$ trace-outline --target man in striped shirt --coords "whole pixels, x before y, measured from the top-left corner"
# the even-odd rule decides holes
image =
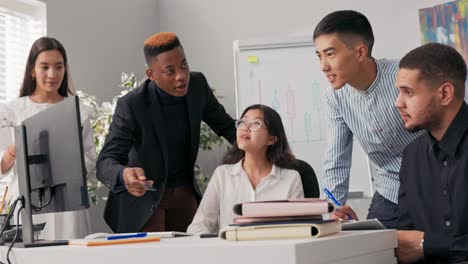
[[[325,186],[330,189],[335,196],[342,204],[346,203],[348,193],[353,143],[354,136],[377,168],[377,174],[374,179],[376,189],[367,218],[377,218],[388,228],[396,228],[398,216],[398,208],[399,172],[403,149],[420,134],[407,132],[394,104],[399,92],[395,86],[395,80],[398,69],[398,60],[373,59],[371,55],[374,40],[372,28],[366,17],[357,11],[337,11],[325,16],[319,23],[315,29],[313,38],[316,46],[316,52],[320,60],[322,70],[327,77],[333,89],[329,89],[326,94],[326,99],[329,117],[329,136],[327,150],[322,166]],[[348,206],[344,206],[340,212],[336,212],[332,217],[345,219],[349,216],[357,218],[355,212]],[[368,177],[365,175],[357,175],[353,177]]]

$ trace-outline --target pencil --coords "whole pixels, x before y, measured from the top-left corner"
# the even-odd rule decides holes
[[[6,186],[4,192],[4,193],[0,206],[0,215],[3,211],[4,205],[5,205],[5,201],[8,190],[8,186]]]

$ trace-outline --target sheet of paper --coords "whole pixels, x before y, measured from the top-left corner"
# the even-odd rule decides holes
[[[367,219],[369,220],[355,221],[347,222],[342,224],[342,230],[344,231],[357,230],[382,230],[386,229],[384,225],[377,219]]]

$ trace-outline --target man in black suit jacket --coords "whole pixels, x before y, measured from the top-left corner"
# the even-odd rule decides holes
[[[201,121],[206,122],[217,134],[226,138],[232,143],[235,139],[235,131],[234,121],[226,112],[224,108],[217,100],[202,73],[190,72],[182,46],[174,33],[164,32],[152,36],[145,41],[144,52],[148,67],[147,71],[148,79],[139,87],[119,99],[117,105],[105,144],[97,162],[97,178],[110,189],[104,215],[105,220],[114,232],[161,231],[168,230],[185,231],[196,211],[199,198],[199,193],[193,172],[199,146]]]

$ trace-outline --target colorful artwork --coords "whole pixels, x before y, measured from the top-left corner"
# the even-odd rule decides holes
[[[466,62],[468,59],[468,0],[458,0],[429,8],[419,9],[419,16],[421,35],[421,40],[422,44],[433,42],[437,42],[451,46],[457,49],[463,56]]]

